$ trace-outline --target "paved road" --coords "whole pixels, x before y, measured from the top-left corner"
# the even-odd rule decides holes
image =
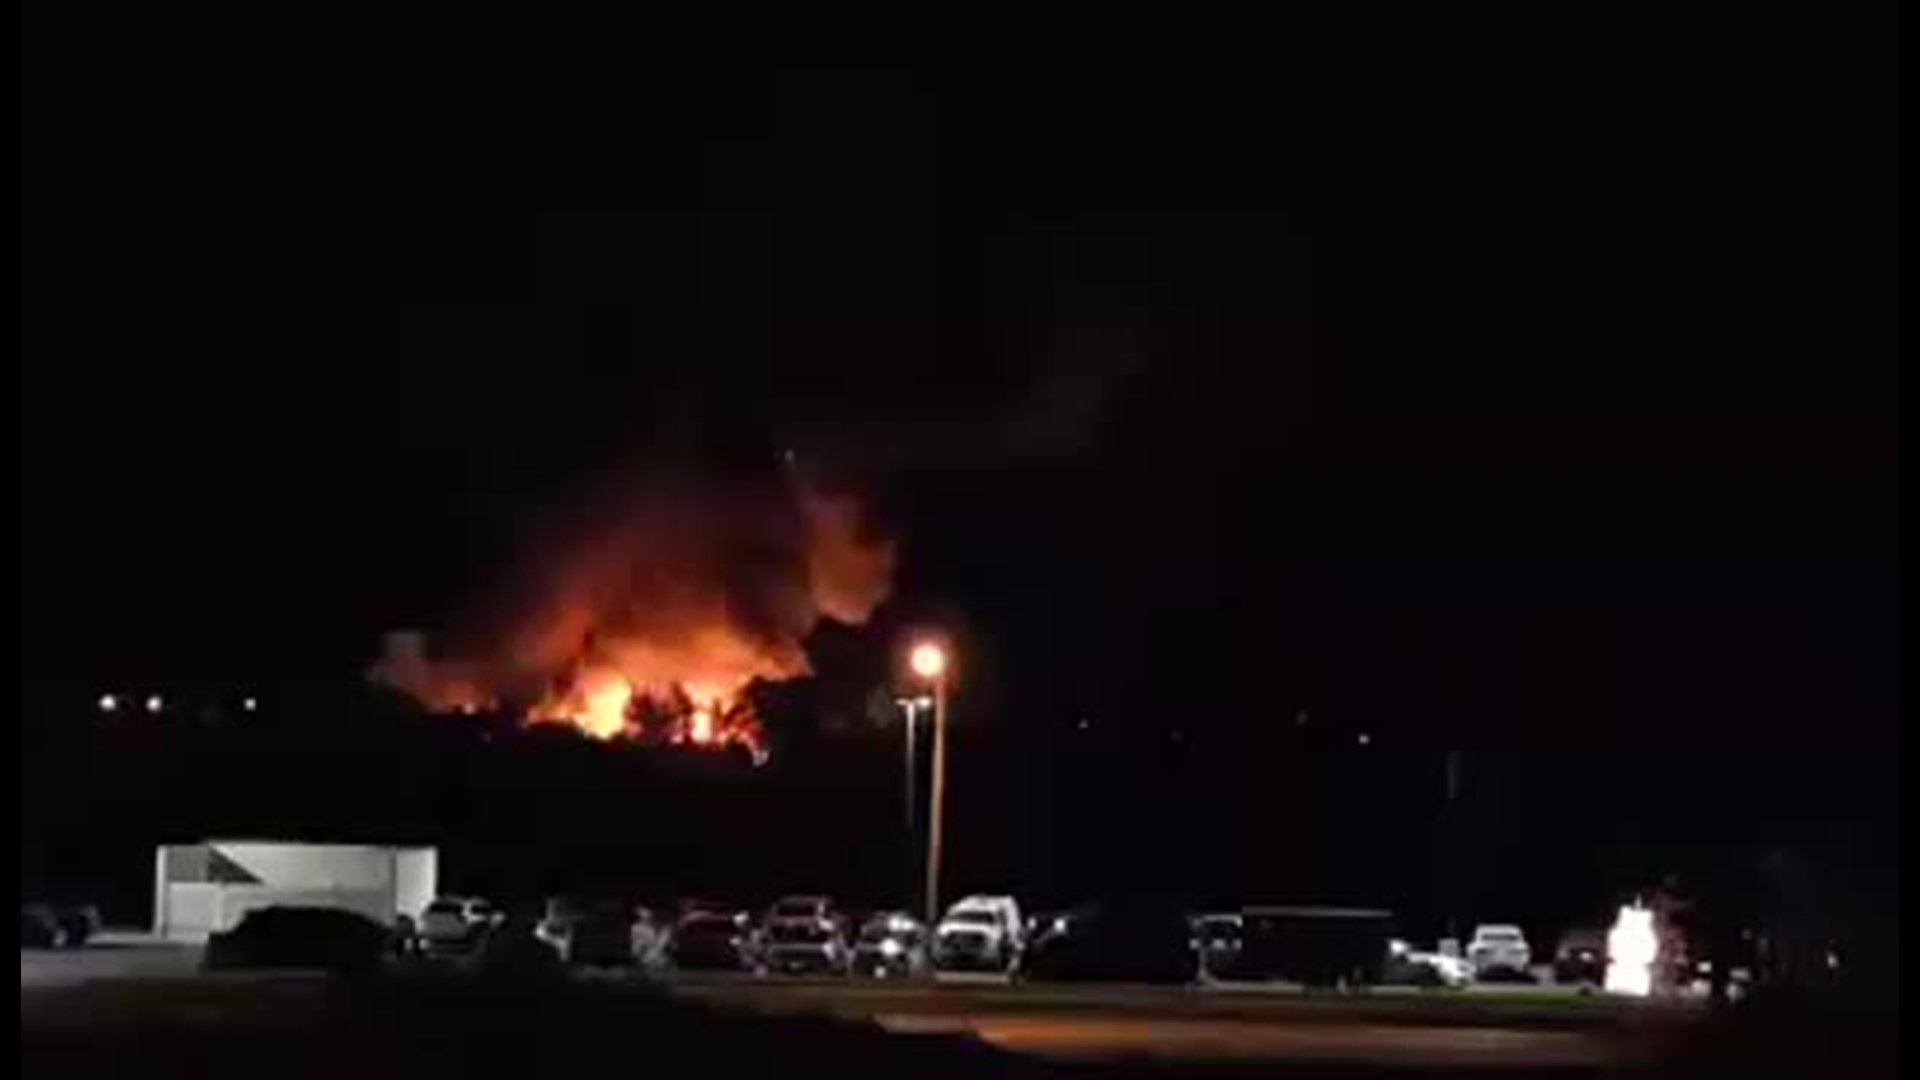
[[[679,996],[736,1009],[773,1013],[822,1013],[876,1024],[899,1034],[965,1033],[1007,1050],[1071,1059],[1131,1056],[1185,1060],[1298,1060],[1440,1065],[1476,1068],[1606,1066],[1638,1057],[1649,1043],[1648,1030],[1668,1027],[1666,1019],[1566,997],[1516,995],[1512,992],[1379,994],[1356,997],[1310,996],[1251,987],[1211,988],[1040,984],[1015,986],[991,979],[945,980],[937,983],[683,975],[669,984]],[[23,1027],[38,1016],[27,1000],[62,996],[64,986],[197,978],[198,950],[122,940],[75,952],[22,952]],[[236,995],[250,993],[245,983],[235,983]]]

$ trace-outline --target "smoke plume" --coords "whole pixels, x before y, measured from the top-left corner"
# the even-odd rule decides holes
[[[597,737],[648,737],[700,744],[739,743],[763,754],[765,739],[742,694],[754,681],[780,681],[809,673],[804,641],[823,618],[858,626],[888,597],[895,561],[894,542],[874,532],[859,500],[849,493],[817,489],[789,467],[778,483],[655,483],[531,563],[501,625],[449,655],[432,655],[422,633],[391,633],[369,676],[440,711],[516,710],[534,720],[568,722]]]

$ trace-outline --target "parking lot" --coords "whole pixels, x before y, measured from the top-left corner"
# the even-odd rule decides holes
[[[35,989],[77,985],[88,982],[191,977],[197,973],[199,949],[157,942],[149,936],[141,933],[109,932],[99,936],[85,948],[69,950],[21,949],[21,987],[23,996]]]
[[[1030,983],[974,974],[913,981],[688,973],[658,977],[627,972],[576,976],[576,983],[605,984],[613,997],[621,990],[663,985],[674,998],[740,1014],[825,1017],[872,1026],[901,1035],[957,1034],[1008,1050],[1061,1058],[1148,1054],[1181,1058],[1348,1060],[1481,1066],[1598,1066],[1639,1053],[1648,1027],[1664,1027],[1669,1015],[1553,987],[1475,987],[1460,991],[1424,991],[1387,987],[1356,995],[1310,994],[1283,984],[1230,983],[1201,986]],[[93,947],[69,951],[22,951],[22,1030],[87,1022],[87,1010],[136,1002],[139,1009],[190,1008],[198,1015],[241,1013],[271,999],[276,1009],[305,992],[325,993],[326,980],[246,975],[202,976],[197,947],[156,943],[137,935],[107,935]]]

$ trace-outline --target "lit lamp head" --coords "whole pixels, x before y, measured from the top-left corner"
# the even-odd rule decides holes
[[[909,656],[909,665],[917,676],[930,681],[937,681],[944,675],[948,664],[948,658],[945,651],[940,645],[930,642],[924,642],[913,647]]]

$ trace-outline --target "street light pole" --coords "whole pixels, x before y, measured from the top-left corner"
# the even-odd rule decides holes
[[[917,726],[919,715],[933,705],[933,698],[921,694],[897,698],[896,703],[905,713],[903,772],[903,841],[906,896],[910,897],[914,890],[913,882],[920,875],[919,862],[920,854],[917,839]]]
[[[929,927],[937,925],[939,914],[939,891],[943,835],[946,771],[947,692],[944,672],[935,677],[934,692],[931,800],[925,896],[926,922]]]
[[[933,738],[927,860],[923,903],[927,924],[930,928],[937,924],[939,913],[939,886],[943,842],[946,769],[947,683],[949,663],[947,651],[937,643],[923,642],[914,647],[909,656],[909,664],[914,674],[933,686]]]
[[[904,820],[907,833],[910,840],[915,830],[915,819],[916,791],[915,774],[916,754],[915,750],[917,713],[920,705],[918,698],[904,700],[906,719],[904,750]]]

